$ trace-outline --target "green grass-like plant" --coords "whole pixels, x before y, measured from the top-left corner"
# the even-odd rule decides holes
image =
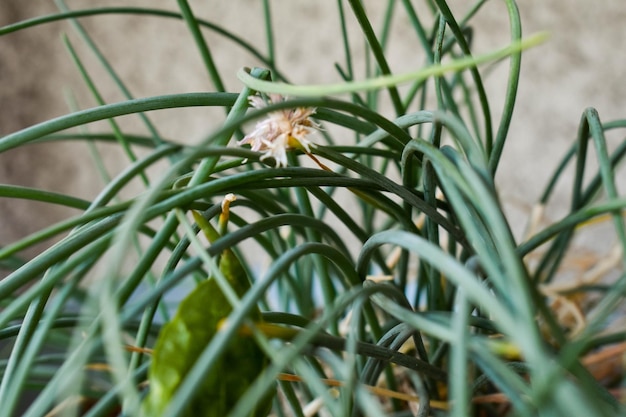
[[[626,333],[612,325],[626,288],[623,272],[626,231],[622,215],[626,202],[615,185],[615,169],[626,153],[626,141],[609,151],[605,131],[626,128],[626,119],[603,123],[594,109],[584,110],[576,140],[549,181],[537,207],[546,206],[569,164],[575,165],[569,212],[550,226],[535,228],[521,244],[514,238],[494,182],[512,118],[524,50],[545,40],[541,34],[523,38],[516,1],[506,0],[511,43],[492,53],[472,55],[471,24],[487,1],[476,1],[466,16],[455,16],[444,0],[428,0],[419,8],[409,1],[389,1],[383,27],[376,31],[361,1],[336,2],[346,62],[336,64],[341,83],[307,86],[288,83],[289,68],[277,68],[270,3],[263,1],[268,50],[258,50],[235,33],[195,16],[187,0],[178,0],[178,11],[123,7],[70,10],[59,0],[59,13],[0,27],[1,35],[60,20],[68,21],[127,99],[107,105],[70,40],[63,38],[71,57],[98,105],[28,127],[0,139],[0,153],[39,142],[114,143],[124,151],[129,163],[90,201],[60,192],[0,184],[1,198],[29,200],[78,209],[79,213],[0,248],[0,265],[7,275],[0,283],[0,375],[0,414],[84,416],[138,415],[156,372],[150,372],[151,353],[162,327],[173,318],[180,301],[210,276],[228,309],[211,308],[212,297],[179,314],[207,314],[207,321],[220,323],[208,343],[190,337],[184,340],[198,356],[192,368],[186,371],[162,415],[217,415],[210,404],[192,414],[186,408],[193,398],[216,396],[202,391],[208,376],[227,369],[228,378],[248,385],[227,415],[248,417],[261,401],[272,398],[272,416],[292,416],[319,415],[418,416],[520,415],[529,416],[625,415],[626,410],[616,390],[620,380],[603,380],[586,364],[590,354],[623,341]],[[188,27],[216,91],[135,98],[79,22],[82,17],[127,14],[179,20]],[[578,230],[608,218],[615,227],[617,277],[608,285],[555,286]],[[224,108],[224,122],[196,145],[184,145],[181,138],[163,138],[150,118],[150,111],[201,106]],[[262,153],[237,144],[257,124],[286,114],[294,128],[295,113],[316,111],[302,123],[311,143],[286,132],[287,151],[282,161],[280,142],[258,144]],[[424,67],[405,74],[393,73],[388,62],[388,36],[399,13],[413,26],[415,47],[425,53]],[[240,92],[225,92],[218,58],[203,38],[206,30],[227,38],[251,56],[251,67],[239,70]],[[485,64],[509,65],[504,105],[495,121],[484,85]],[[223,364],[225,350],[233,342],[256,344],[266,356],[263,371],[249,379],[246,358]],[[370,60],[364,74],[357,74],[347,26],[357,22]],[[233,279],[217,260],[235,252],[246,276],[245,292],[232,288]],[[593,308],[581,308],[585,320],[574,330],[561,318],[564,303],[577,304],[595,295]],[[146,135],[126,134],[114,118],[140,114]],[[201,238],[209,220],[221,230],[210,242]],[[111,131],[90,132],[88,123],[109,120]],[[142,184],[143,190],[129,198],[125,191],[129,183]],[[31,257],[24,254],[53,238],[57,241]],[[237,196],[228,210],[221,207],[225,194]],[[599,169],[588,174],[591,148]],[[267,103],[250,108],[251,95]],[[26,392],[34,399],[24,405]]]

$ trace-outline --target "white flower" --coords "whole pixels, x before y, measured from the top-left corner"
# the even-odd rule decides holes
[[[312,128],[320,127],[308,117],[315,113],[315,108],[300,108],[284,109],[268,113],[267,117],[256,124],[255,129],[241,140],[237,145],[251,144],[251,150],[264,152],[260,159],[274,158],[276,167],[287,166],[286,151],[292,149],[304,149],[305,152],[310,153],[310,146],[311,142],[306,139]],[[249,96],[249,103],[256,108],[262,108],[267,106],[266,102],[259,96]],[[275,94],[269,94],[270,103],[277,103],[285,100],[282,96]]]

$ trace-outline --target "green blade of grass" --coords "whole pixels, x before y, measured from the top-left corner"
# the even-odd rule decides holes
[[[525,49],[536,46],[546,41],[547,33],[539,33],[513,43],[509,46],[490,53],[459,59],[445,64],[432,66],[412,72],[402,74],[382,76],[362,81],[355,81],[346,83],[321,85],[293,85],[277,82],[270,82],[258,80],[250,76],[250,70],[246,68],[240,70],[237,74],[238,78],[246,85],[255,90],[267,93],[274,93],[286,96],[314,97],[363,91],[369,91],[402,84],[411,81],[426,79],[432,76],[436,76],[471,68],[481,64],[504,58]]]

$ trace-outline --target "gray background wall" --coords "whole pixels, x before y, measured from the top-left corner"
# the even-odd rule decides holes
[[[520,0],[525,34],[548,30],[552,34],[549,42],[525,54],[517,108],[498,179],[503,198],[518,234],[523,230],[529,210],[563,152],[573,141],[582,111],[589,106],[596,107],[605,121],[625,116],[624,52],[626,8],[621,0]],[[67,93],[75,95],[82,109],[95,105],[61,41],[61,34],[66,33],[97,82],[107,103],[124,99],[67,23],[53,23],[0,38],[0,136],[68,112]],[[135,97],[191,91],[206,91],[212,88],[186,27],[181,21],[133,16],[101,16],[81,21]],[[335,61],[343,62],[334,1],[273,0],[270,5],[277,24],[276,38],[279,63],[294,83],[337,82],[338,77],[332,66]],[[31,146],[0,155],[0,182],[68,192],[86,198],[95,196],[102,186],[88,159],[76,160],[77,145]],[[260,0],[191,1],[191,5],[199,16],[228,28],[263,50],[265,43]],[[68,215],[64,210],[0,199],[0,245]],[[205,109],[188,109],[183,111],[156,112],[150,115],[164,136],[194,142],[219,123],[222,114],[213,114]],[[508,42],[506,7],[503,1],[489,1],[475,21],[476,51],[485,52]],[[241,87],[233,74],[239,67],[255,65],[255,60],[212,32],[204,32],[217,60],[229,91],[238,91]],[[391,66],[397,72],[410,70],[421,64],[422,56],[407,21],[401,17],[394,26]],[[54,12],[56,8],[51,1],[1,0],[0,5],[0,24],[5,25],[19,20]],[[145,6],[175,10],[175,2],[162,0],[92,1],[67,1],[71,9],[96,5]],[[496,115],[500,106],[506,68],[501,68],[487,82]],[[111,148],[103,147],[109,170],[120,170],[122,159]],[[376,23],[382,15],[382,2],[365,1]],[[462,13],[472,1],[456,0],[450,2],[453,9]],[[134,118],[122,118],[123,126],[132,131],[140,127]],[[567,188],[565,183],[557,197],[561,206],[566,202]],[[353,26],[354,48],[362,45]],[[557,206],[551,215],[555,219],[562,210]],[[92,130],[109,129],[101,123]],[[357,66],[363,54],[356,53]],[[614,143],[623,138],[615,136]]]

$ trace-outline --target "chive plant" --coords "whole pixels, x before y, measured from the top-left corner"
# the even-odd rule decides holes
[[[187,0],[177,0],[178,10],[120,7],[69,9],[58,0],[59,12],[1,27],[1,35],[60,20],[69,22],[126,98],[123,102],[106,104],[72,44],[64,39],[70,56],[98,105],[25,128],[0,139],[0,153],[36,142],[115,142],[129,159],[91,202],[68,194],[7,184],[0,185],[1,198],[29,200],[79,209],[79,213],[0,248],[0,265],[7,275],[0,283],[0,337],[2,345],[0,395],[1,415],[48,416],[222,415],[331,416],[622,415],[626,412],[619,394],[621,371],[606,377],[590,366],[592,355],[620,345],[626,334],[614,325],[626,286],[623,273],[626,232],[622,215],[626,202],[617,189],[615,172],[626,151],[626,143],[608,147],[604,132],[626,128],[626,120],[604,122],[593,108],[584,110],[577,136],[546,186],[538,207],[547,206],[557,181],[571,181],[572,191],[568,214],[548,226],[534,228],[522,243],[515,240],[495,186],[498,163],[508,137],[524,50],[545,40],[542,34],[522,38],[520,18],[515,0],[506,0],[510,44],[486,54],[472,54],[473,19],[487,2],[476,1],[465,16],[456,16],[444,0],[388,2],[382,27],[376,28],[360,0],[337,1],[338,30],[346,61],[335,64],[341,83],[299,86],[286,81],[290,69],[277,67],[270,2],[263,1],[267,48],[261,51],[237,34],[196,16]],[[80,23],[85,16],[134,14],[177,20],[189,30],[216,91],[135,98]],[[556,285],[576,234],[600,221],[611,222],[615,244],[612,281],[587,283],[563,288]],[[150,118],[150,111],[199,107],[225,109],[223,123],[198,143],[185,146],[180,138],[164,138]],[[389,35],[399,16],[410,23],[416,49],[424,52],[424,66],[407,73],[394,73],[388,61]],[[240,90],[225,91],[219,61],[204,38],[207,31],[227,38],[252,57],[250,67],[239,70]],[[494,112],[485,88],[482,63],[509,66],[502,108]],[[356,73],[351,27],[356,24],[366,50],[365,74]],[[146,135],[126,134],[114,118],[139,113]],[[562,320],[563,305],[575,306],[582,317],[575,330]],[[94,121],[109,121],[110,131],[90,132],[85,126]],[[120,191],[138,179],[144,190],[130,197]],[[53,238],[57,241],[30,257],[31,248]],[[254,368],[244,346],[256,346]],[[590,158],[596,158],[597,172],[588,173]],[[569,164],[575,166],[573,179],[564,175]],[[595,296],[593,305],[580,301]]]

